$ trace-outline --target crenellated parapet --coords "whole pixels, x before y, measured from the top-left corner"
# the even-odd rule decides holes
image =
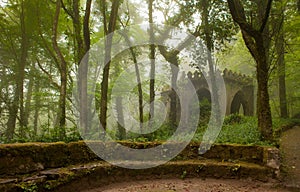
[[[244,74],[233,72],[232,70],[228,70],[226,67],[223,72],[223,77],[225,81],[228,80],[241,83],[241,84],[245,84],[250,85],[248,84],[253,84],[253,78],[252,78],[249,76],[247,76]]]
[[[223,71],[217,70],[217,73],[221,74],[226,82],[227,81],[228,81],[237,83],[245,85],[249,85],[253,84],[253,78],[250,77],[240,73],[234,72],[232,70],[228,70],[226,67]],[[197,71],[193,72],[189,71],[186,75],[184,73],[185,78],[188,78],[193,82],[204,80],[210,77],[205,73],[207,72],[201,72]]]

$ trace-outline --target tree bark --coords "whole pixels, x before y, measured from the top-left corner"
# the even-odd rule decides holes
[[[264,39],[264,32],[270,12],[272,0],[268,0],[264,14],[262,19],[261,17],[261,24],[259,29],[255,29],[252,25],[247,22],[243,6],[240,0],[227,0],[233,20],[238,24],[241,29],[244,41],[248,49],[256,62],[257,81],[258,85],[257,96],[257,106],[258,124],[258,128],[260,129],[263,139],[268,140],[273,140],[272,127],[272,119],[269,101],[268,83],[269,69],[269,64],[267,60],[267,56],[265,44]]]
[[[161,53],[166,60],[170,63],[171,71],[171,89],[169,94],[170,100],[170,108],[169,119],[169,123],[172,129],[175,129],[177,126],[177,114],[178,108],[177,110],[178,98],[176,93],[177,89],[177,80],[179,71],[178,66],[179,68],[178,54],[180,53],[181,49],[177,49],[174,51],[170,51],[168,52],[165,47],[161,46],[159,46],[160,53]]]
[[[118,131],[116,135],[116,137],[120,140],[122,140],[126,138],[126,131],[124,127],[123,128],[124,122],[124,118],[122,106],[123,106],[123,102],[122,97],[118,96],[116,99],[117,113],[118,127]]]
[[[155,93],[155,48],[154,39],[153,22],[153,0],[149,0],[148,7],[148,12],[150,28],[149,30],[150,42],[150,54],[149,56],[151,65],[150,68],[150,88],[149,93],[150,97],[149,102],[150,107],[149,110],[149,128],[151,129],[152,125],[153,127],[154,119],[154,115],[155,111],[154,107]]]
[[[13,138],[15,131],[16,126],[17,112],[18,114],[19,95],[16,93],[15,93],[13,101],[11,105],[9,106],[8,107],[9,113],[9,117],[7,123],[6,137],[8,141],[11,141]]]
[[[89,19],[90,17],[92,0],[87,0],[85,6],[85,13],[83,19],[83,23],[81,23],[80,8],[80,0],[73,0],[73,15],[71,15],[73,21],[73,25],[75,33],[74,32],[76,43],[77,43],[76,48],[77,52],[76,53],[75,60],[79,67],[79,82],[78,89],[79,97],[80,127],[83,128],[85,136],[89,132],[88,119],[91,113],[88,100],[87,87],[88,65],[89,59],[89,55],[83,56],[89,51],[90,47],[90,34]],[[83,28],[83,34],[82,30]]]
[[[140,129],[141,133],[143,129],[144,118],[143,105],[143,96],[141,80],[139,67],[138,64],[135,52],[127,35],[128,34],[122,33],[121,34],[124,38],[126,42],[129,47],[132,58],[134,62],[136,77],[138,90],[138,94],[139,110]],[[121,106],[120,104],[119,106]]]
[[[204,33],[205,39],[204,37],[207,50],[207,57],[209,69],[209,77],[211,85],[212,109],[212,113],[210,114],[214,115],[213,120],[214,118],[216,124],[214,125],[220,124],[221,120],[220,117],[221,108],[220,110],[220,105],[218,97],[218,93],[216,81],[216,76],[214,67],[213,62],[212,54],[213,48],[213,41],[212,37],[213,31],[210,29],[209,24],[209,4],[208,0],[203,0],[202,3],[202,13]]]
[[[101,86],[101,90],[100,111],[100,125],[101,123],[103,129],[106,130],[107,126],[107,114],[108,94],[108,82],[109,74],[111,59],[111,55],[112,41],[113,35],[108,35],[111,33],[115,31],[117,18],[118,10],[120,2],[119,0],[113,0],[111,8],[110,18],[109,20],[108,27],[104,25],[104,29],[106,37],[105,46],[105,57],[104,61],[105,66],[104,66],[102,79]],[[106,21],[106,14],[107,13],[103,12],[103,16],[105,21]],[[105,7],[105,0],[101,1],[103,5],[101,6]]]
[[[285,53],[284,42],[284,33],[283,28],[284,14],[284,10],[281,6],[280,9],[278,18],[274,18],[275,20],[273,24],[276,31],[278,35],[275,44],[276,53],[278,57],[277,63],[278,67],[278,79],[279,87],[280,113],[280,117],[283,118],[287,118],[288,116],[287,104],[286,95],[286,83],[285,79],[286,73],[285,66],[284,51]]]
[[[75,40],[76,44],[75,61],[79,67],[78,91],[79,95],[79,125],[82,130],[83,128],[83,133],[84,135],[88,134],[88,111],[87,92],[87,77],[88,57],[87,59],[86,57],[84,61],[80,61],[83,59],[85,53],[83,36],[82,35],[82,26],[80,12],[80,1],[78,0],[73,0],[73,6],[72,10],[73,14],[72,17],[74,32]]]
[[[269,140],[273,140],[272,123],[272,119],[270,106],[269,102],[268,81],[269,71],[269,67],[265,56],[264,49],[262,49],[263,43],[263,37],[261,37],[256,40],[257,46],[257,52],[262,54],[255,59],[257,64],[257,81],[258,85],[257,96],[257,108],[258,122],[258,126],[262,134],[263,139]],[[261,43],[258,42],[260,41]]]
[[[56,0],[56,7],[52,28],[52,45],[58,59],[59,64],[60,68],[60,88],[59,93],[60,91],[59,100],[59,108],[58,112],[59,128],[59,134],[60,140],[63,140],[65,136],[66,118],[66,99],[67,79],[67,64],[59,47],[57,41],[58,24],[60,15],[60,10],[62,5],[60,0]]]
[[[25,124],[24,104],[24,86],[25,70],[25,66],[27,61],[28,51],[28,39],[25,22],[25,5],[23,0],[21,2],[21,13],[20,17],[21,33],[21,53],[18,70],[18,75],[17,80],[18,78],[17,88],[19,96],[19,106],[20,120],[19,118],[20,127],[19,131],[22,138],[25,137],[25,131],[24,129],[26,125]]]
[[[40,106],[40,102],[41,102],[39,94],[40,88],[40,83],[37,79],[35,87],[35,94],[34,98],[35,104],[34,119],[34,123],[33,121],[34,127],[34,137],[37,137],[38,131],[38,122],[39,114]]]
[[[29,122],[29,120],[31,109],[31,101],[33,89],[34,84],[33,79],[33,77],[30,77],[29,80],[27,93],[26,98],[26,100],[24,114],[24,126],[27,127]]]
[[[171,65],[171,83],[170,102],[170,106],[169,123],[171,127],[171,128],[175,130],[177,126],[178,121],[177,117],[177,113],[179,106],[177,106],[178,102],[177,89],[177,81],[179,70],[179,64],[178,57],[176,54],[171,60],[171,62],[169,61]]]
[[[16,123],[18,112],[19,110],[19,133],[22,138],[26,137],[25,136],[24,123],[25,119],[24,112],[24,88],[25,68],[27,60],[29,43],[25,21],[25,4],[24,0],[21,1],[20,16],[20,32],[21,30],[20,54],[19,58],[17,62],[18,66],[16,70],[16,79],[15,77],[16,83],[15,92],[13,102],[9,108],[9,118],[7,122],[7,127],[6,136],[9,142],[12,139],[15,132],[16,127]]]
[[[175,129],[177,125],[177,115],[178,107],[180,106],[177,106],[178,102],[178,98],[176,93],[177,89],[177,80],[179,71],[178,67],[179,67],[178,55],[194,38],[199,36],[200,35],[198,27],[193,34],[193,36],[188,37],[182,41],[182,43],[178,45],[176,49],[169,51],[167,51],[166,47],[162,46],[158,46],[160,52],[165,59],[170,63],[171,71],[171,86],[172,88],[169,96],[170,98],[170,104],[169,123],[171,127],[171,128]]]

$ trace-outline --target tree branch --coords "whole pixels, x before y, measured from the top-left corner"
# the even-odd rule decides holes
[[[101,0],[100,3],[100,8],[103,10],[101,10],[103,18],[103,22],[104,34],[107,35],[108,33],[107,19],[106,14],[106,2],[105,0]]]
[[[74,15],[65,7],[63,0],[61,0],[61,4],[63,9],[67,14],[68,15],[73,19],[74,19]]]
[[[228,4],[233,20],[239,25],[241,29],[245,31],[250,35],[253,37],[255,37],[256,36],[258,31],[253,28],[252,25],[251,25],[247,22],[244,9],[242,3],[239,1],[241,0],[227,0]]]
[[[42,66],[40,63],[40,62],[37,58],[36,60],[39,67],[48,77],[52,85],[53,84],[58,90],[60,87],[57,83],[53,81],[52,75],[47,72]]]
[[[262,19],[262,24],[259,31],[262,33],[265,28],[269,17],[272,4],[272,1],[274,0],[268,0],[267,6],[266,9],[263,20]]]
[[[53,48],[56,54],[60,64],[60,72],[62,72],[62,65],[66,65],[66,63],[64,59],[63,55],[58,45],[57,40],[58,25],[60,13],[61,3],[61,1],[57,0],[56,7],[52,29],[52,42]]]
[[[89,21],[90,17],[91,9],[92,0],[87,0],[86,3],[85,16],[84,14],[83,29],[84,37],[85,47],[85,51],[88,51],[90,48],[90,36]]]

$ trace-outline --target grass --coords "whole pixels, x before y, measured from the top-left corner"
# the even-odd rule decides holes
[[[261,135],[258,129],[257,128],[257,122],[256,118],[252,117],[247,117],[235,115],[232,115],[225,118],[224,123],[220,132],[215,142],[216,143],[225,143],[246,144],[250,144],[248,145],[255,144],[264,145],[268,143],[262,143],[261,139]],[[195,135],[193,140],[196,141],[201,142],[202,138],[203,135],[206,130],[206,125],[204,125],[199,127],[196,134]]]
[[[263,141],[261,139],[261,135],[257,127],[257,117],[249,117],[233,114],[235,115],[230,115],[225,118],[222,128],[219,134],[214,143],[220,143],[224,144],[228,143],[233,144],[260,145],[273,145],[278,146],[278,139],[283,131],[297,124],[300,124],[300,119],[287,119],[273,118],[273,129],[275,141],[271,142]],[[163,124],[154,134],[146,136],[142,136],[138,134],[127,133],[127,141],[139,142],[158,141],[165,141],[171,137],[174,132],[169,130],[173,130],[171,129],[169,124]],[[202,142],[203,135],[207,130],[207,123],[210,116],[206,116],[206,118],[200,118],[199,127],[194,135],[188,134],[184,135],[180,135],[174,139],[177,141],[185,141],[193,137],[192,141],[198,142]],[[12,142],[30,142],[34,141],[45,142],[53,142],[60,141],[57,132],[53,129],[54,131],[44,134],[40,135],[39,137],[23,139],[18,138]],[[69,130],[67,130],[67,136],[64,141],[66,142],[82,140],[76,128],[72,128]],[[115,140],[119,140],[116,138],[114,138],[115,132],[109,133]],[[4,139],[2,142],[0,137],[0,143],[7,143]]]
[[[226,117],[220,132],[214,143],[227,144],[238,144],[251,145],[274,146],[278,146],[278,141],[282,131],[288,127],[290,127],[296,124],[300,124],[300,120],[290,119],[286,119],[274,118],[273,123],[274,141],[264,141],[261,139],[261,135],[259,130],[257,126],[257,117],[251,117],[239,115],[234,114]],[[203,120],[200,124],[192,140],[196,142],[201,142],[204,134],[207,130],[207,121]],[[163,141],[167,140],[170,136],[170,132],[168,132],[169,127],[165,126],[156,136],[153,140],[158,141]],[[183,140],[187,140],[192,135],[182,135],[175,139],[179,141]],[[139,138],[136,139],[139,140]]]
[[[222,144],[229,143],[237,144],[258,145],[268,145],[266,146],[273,145],[278,145],[278,140],[283,130],[296,124],[300,124],[300,119],[289,119],[273,118],[273,128],[274,138],[275,138],[273,142],[267,141],[262,141],[260,132],[257,126],[257,117],[249,117],[238,115],[230,115],[225,118],[223,126],[215,142],[216,143],[224,143]],[[200,126],[197,131],[194,137],[193,141],[201,141],[203,134],[206,129],[206,126]]]

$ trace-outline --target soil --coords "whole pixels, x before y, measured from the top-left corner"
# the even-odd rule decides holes
[[[211,179],[206,179],[192,178],[190,179],[167,179],[159,180],[139,181],[120,183],[115,184],[104,187],[83,191],[86,192],[176,192],[237,192],[288,192],[289,190],[281,188],[275,183],[265,183],[257,181],[245,180],[233,180],[225,179],[227,180]]]
[[[285,185],[289,187],[296,188],[300,191],[300,126],[296,126],[291,129],[290,129],[283,133],[280,144],[282,153],[283,161],[283,165],[282,170],[284,175],[283,176],[284,181]]]

